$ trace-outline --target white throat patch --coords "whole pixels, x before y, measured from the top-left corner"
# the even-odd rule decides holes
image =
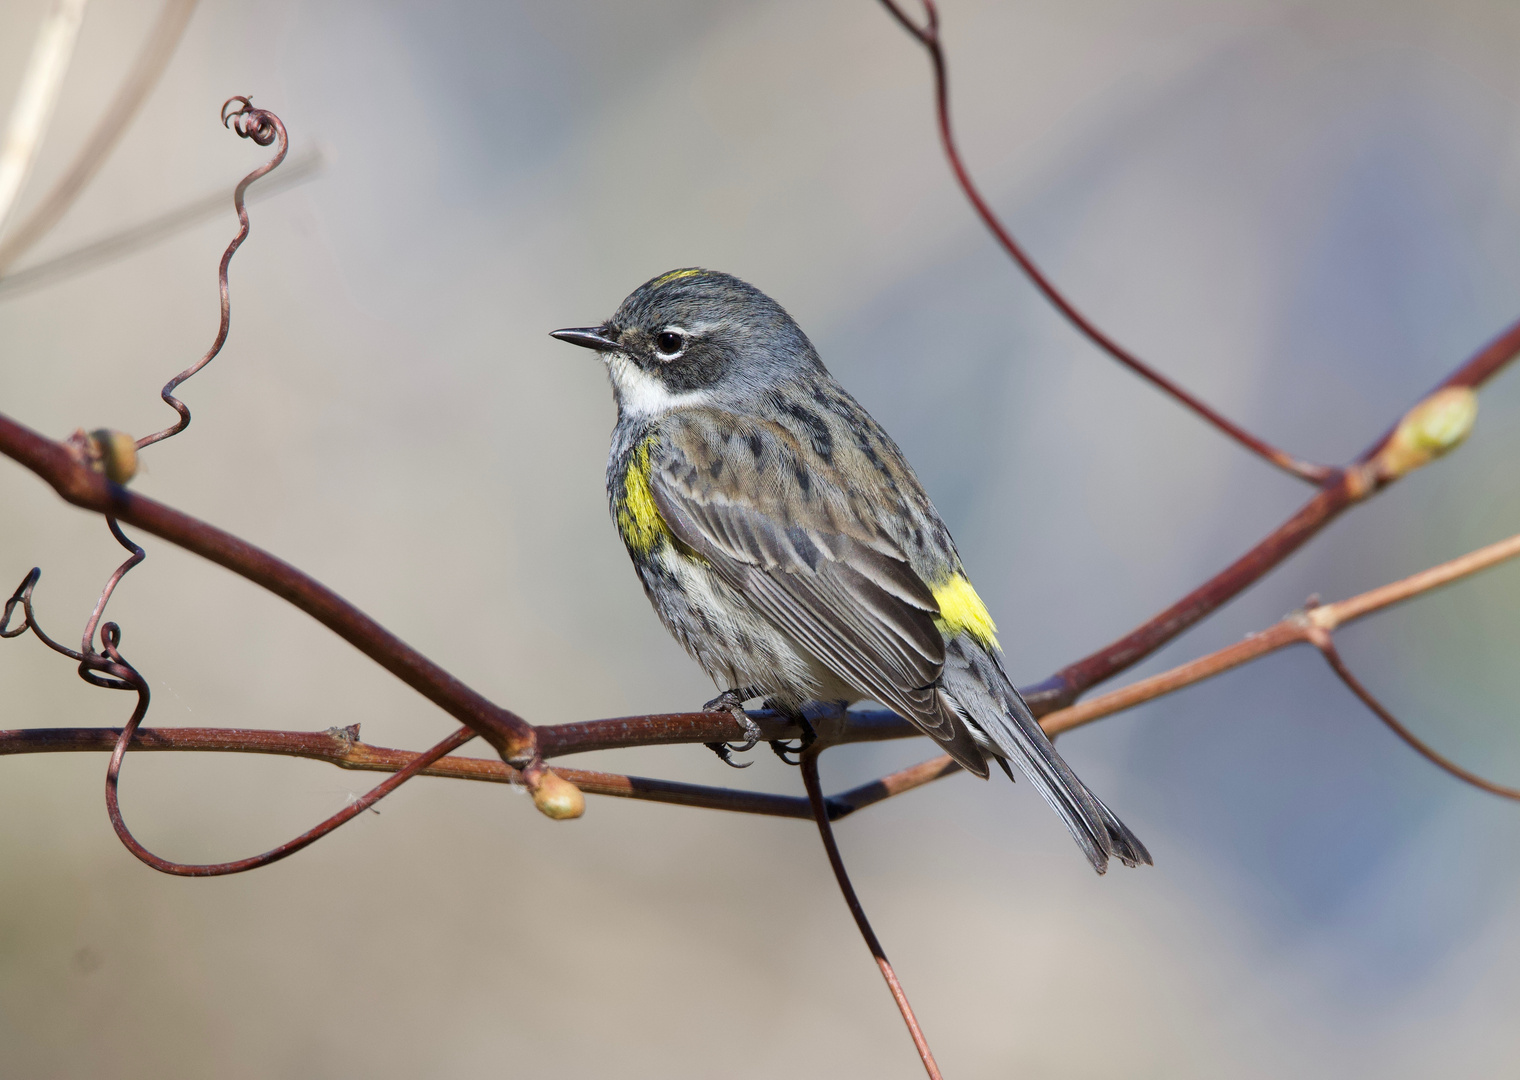
[[[642,418],[658,416],[677,408],[705,405],[710,399],[709,392],[702,390],[673,393],[658,380],[631,361],[624,352],[606,353],[608,370],[615,389],[621,412],[625,416]]]

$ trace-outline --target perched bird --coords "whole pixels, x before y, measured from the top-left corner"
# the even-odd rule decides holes
[[[1131,866],[1152,861],[1141,841],[1081,782],[1056,751],[1004,671],[994,623],[967,577],[951,536],[895,442],[828,373],[810,341],[781,306],[754,287],[728,274],[687,267],[642,284],[601,326],[556,330],[554,337],[601,353],[619,409],[606,475],[611,511],[647,594],[668,629],[725,692],[708,706],[733,709],[756,697],[797,718],[810,703],[876,700],[912,723],[969,771],[985,779],[990,761],[1018,766],[1057,812],[1100,874],[1112,856]]]

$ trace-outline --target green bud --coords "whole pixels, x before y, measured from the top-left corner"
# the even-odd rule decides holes
[[[1404,415],[1394,433],[1376,459],[1379,472],[1387,479],[1394,479],[1424,465],[1461,444],[1473,429],[1478,409],[1478,395],[1468,387],[1448,387],[1429,396]]]

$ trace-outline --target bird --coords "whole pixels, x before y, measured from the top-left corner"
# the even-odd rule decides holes
[[[968,577],[949,531],[896,442],[828,372],[809,338],[781,305],[757,288],[727,273],[689,266],[662,274],[637,287],[603,324],[551,331],[551,337],[598,353],[608,373],[617,409],[606,476],[610,513],[658,618],[723,691],[706,707],[730,710],[754,737],[759,731],[741,707],[753,699],[802,722],[821,703],[879,702],[935,741],[963,769],[985,780],[993,761],[1013,780],[1012,764],[1055,810],[1099,875],[1114,857],[1129,866],[1153,862],[1144,845],[1065,763],[1006,673],[993,619]]]

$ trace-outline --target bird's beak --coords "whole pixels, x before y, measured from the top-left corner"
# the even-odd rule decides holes
[[[551,332],[550,336],[572,344],[602,352],[620,349],[618,342],[607,336],[605,326],[573,328],[562,329]]]

